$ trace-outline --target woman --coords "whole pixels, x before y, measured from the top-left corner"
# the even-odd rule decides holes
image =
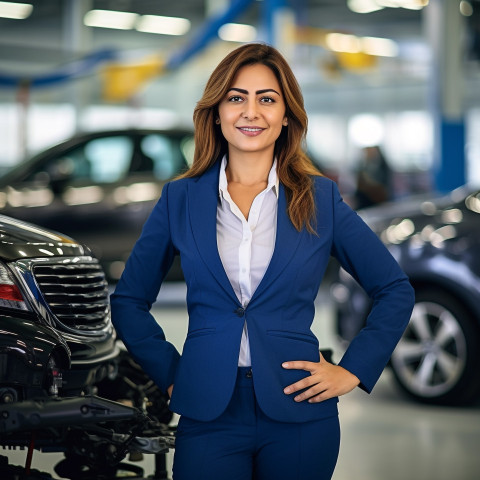
[[[113,323],[130,352],[157,384],[171,396],[170,408],[181,415],[178,427],[173,471],[175,480],[255,480],[330,479],[337,461],[339,442],[337,398],[358,386],[370,393],[409,320],[414,298],[410,284],[391,255],[361,219],[343,202],[334,183],[317,172],[301,149],[307,123],[301,92],[292,71],[278,51],[264,44],[247,44],[228,54],[214,70],[194,111],[195,153],[192,167],[181,178],[166,185],[130,257],[112,300]],[[372,297],[373,307],[366,327],[356,336],[338,365],[329,364],[319,353],[318,341],[310,330],[314,315],[314,301],[330,256],[334,255]],[[182,355],[169,343],[149,311],[175,255],[180,254],[186,282],[189,325]]]

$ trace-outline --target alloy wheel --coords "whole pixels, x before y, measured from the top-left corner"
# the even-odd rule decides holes
[[[422,301],[415,304],[409,325],[392,356],[392,366],[396,376],[403,388],[416,397],[425,398],[439,397],[450,391],[459,381],[465,368],[467,357],[467,344],[463,330],[456,316],[444,306],[436,302]]]

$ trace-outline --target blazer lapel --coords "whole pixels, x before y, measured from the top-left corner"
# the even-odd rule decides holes
[[[219,284],[232,299],[238,304],[238,300],[224,269],[218,251],[216,233],[216,221],[218,197],[218,187],[220,162],[218,162],[195,181],[190,183],[188,189],[190,220],[196,245],[204,262]],[[276,239],[273,255],[265,273],[251,300],[252,301],[264,291],[281,273],[290,261],[298,247],[300,240],[305,233],[297,231],[288,217],[286,197],[283,185],[279,183],[279,190]]]
[[[199,252],[205,264],[219,284],[226,292],[230,296],[238,303],[238,300],[225,271],[218,252],[216,230],[217,232],[216,222],[218,198],[218,194],[219,171],[220,163],[218,160],[210,169],[193,182],[189,183],[188,190],[190,220],[192,227],[193,237]]]
[[[263,278],[254,293],[251,300],[252,301],[264,291],[281,273],[290,261],[298,247],[300,240],[305,233],[304,231],[298,232],[290,220],[287,211],[287,204],[285,192],[283,185],[279,183],[278,213],[277,211],[277,228],[274,252],[268,267]]]

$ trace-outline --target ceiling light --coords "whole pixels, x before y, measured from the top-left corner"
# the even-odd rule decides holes
[[[4,18],[17,19],[23,19],[27,18],[31,13],[34,7],[30,4],[9,2],[5,2],[1,1],[0,4],[0,17]]]
[[[325,38],[326,44],[329,49],[333,51],[339,52],[354,53],[359,53],[361,50],[361,43],[359,38],[354,35],[337,33],[328,33]]]
[[[169,35],[184,35],[190,30],[191,23],[188,19],[175,17],[170,17],[151,15],[144,15],[138,20],[135,28],[139,31],[149,33]]]
[[[367,37],[363,37],[359,40],[361,41],[362,52],[372,55],[390,57],[394,57],[398,56],[398,45],[393,40],[385,38]]]
[[[414,10],[418,10],[422,9],[428,5],[429,0],[374,0],[377,4],[383,7],[398,8],[402,8]]]
[[[468,1],[464,1],[462,0],[460,3],[460,13],[464,16],[472,16],[473,14],[473,8],[472,4]]]
[[[249,42],[255,40],[257,33],[255,27],[246,24],[226,23],[218,30],[218,34],[221,39],[225,41],[242,42]]]
[[[392,39],[373,37],[358,37],[352,34],[334,33],[330,33],[325,36],[326,47],[334,52],[349,53],[362,53],[370,55],[379,56],[394,57],[398,55],[398,45]]]
[[[394,8],[399,8],[403,2],[402,0],[376,0],[376,3],[381,6],[383,7]]]
[[[363,14],[370,13],[375,11],[382,10],[384,7],[380,5],[376,0],[347,0],[347,4],[350,10],[354,12]]]
[[[420,10],[427,6],[428,5],[428,1],[423,1],[425,2],[419,1],[413,1],[411,2],[405,2],[405,3],[401,5],[401,8],[413,10]]]
[[[134,13],[109,10],[92,10],[87,12],[84,18],[84,23],[86,26],[116,29],[127,30],[132,29],[138,17],[138,14]]]

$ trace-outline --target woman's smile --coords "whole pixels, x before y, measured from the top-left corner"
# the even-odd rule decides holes
[[[253,136],[257,136],[263,132],[264,130],[264,128],[256,127],[237,127],[238,130],[245,135],[253,137]]]

